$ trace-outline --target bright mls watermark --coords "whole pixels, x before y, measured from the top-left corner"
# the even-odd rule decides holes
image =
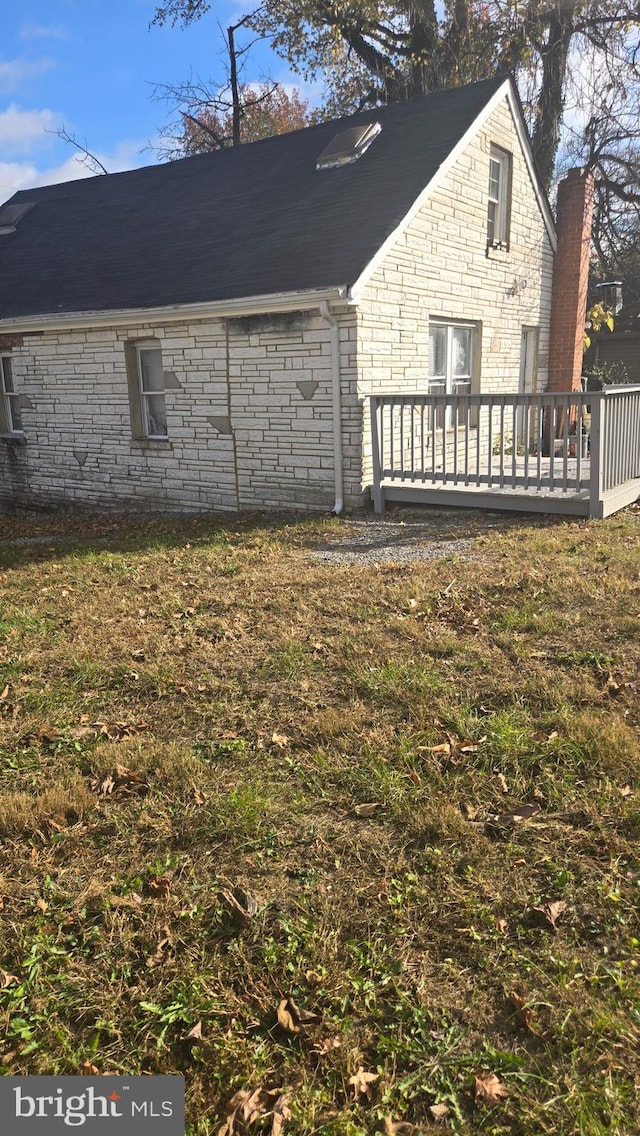
[[[84,1136],[165,1136],[184,1136],[184,1076],[85,1077],[81,1076],[0,1076],[0,1132],[5,1136],[47,1136],[81,1129]]]

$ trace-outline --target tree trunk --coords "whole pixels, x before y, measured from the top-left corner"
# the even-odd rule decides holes
[[[234,38],[235,25],[227,28],[230,72],[230,83],[232,98],[232,146],[239,146],[241,141],[240,136],[241,108],[237,72],[237,59]]]
[[[536,109],[537,114],[533,137],[533,150],[540,175],[547,189],[551,182],[559,140],[564,104],[564,90],[569,49],[574,32],[576,0],[560,0],[550,15],[547,43],[541,49],[543,67],[541,86]]]

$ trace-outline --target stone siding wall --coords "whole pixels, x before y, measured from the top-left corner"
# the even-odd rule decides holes
[[[11,347],[15,386],[22,393],[24,440],[0,438],[0,501],[8,504],[113,506],[123,508],[193,510],[275,507],[333,508],[334,494],[330,327],[317,311],[235,320],[205,320],[162,326],[141,323],[125,328],[26,334]],[[156,339],[161,347],[166,386],[167,440],[133,439],[125,353],[126,341]],[[341,327],[341,363],[347,387],[343,439],[347,461],[357,470],[350,482],[358,488],[359,405],[355,396],[355,314],[344,312]]]
[[[539,328],[538,389],[546,388],[553,254],[506,97],[440,184],[377,269],[363,293],[358,322],[359,396],[390,391],[427,392],[429,317],[476,323],[476,359],[475,390],[514,392],[518,390],[522,331],[526,326]],[[509,250],[487,249],[487,222],[490,145],[495,144],[512,155],[512,187]],[[363,486],[371,483],[371,450],[369,424],[365,415]]]

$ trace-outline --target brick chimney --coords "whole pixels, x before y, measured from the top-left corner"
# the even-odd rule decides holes
[[[589,269],[589,258],[593,201],[593,175],[582,168],[573,168],[560,183],[558,189],[556,226],[558,243],[554,266],[550,331],[548,390],[553,391],[580,390]]]

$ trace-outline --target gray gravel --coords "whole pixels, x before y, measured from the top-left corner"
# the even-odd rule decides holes
[[[332,565],[378,563],[404,563],[441,559],[454,556],[472,560],[471,548],[480,529],[495,527],[500,523],[493,514],[479,523],[475,512],[471,524],[467,516],[434,510],[417,512],[406,510],[401,516],[386,514],[382,516],[371,514],[345,520],[344,527],[324,544],[315,548],[309,555],[313,561]]]

